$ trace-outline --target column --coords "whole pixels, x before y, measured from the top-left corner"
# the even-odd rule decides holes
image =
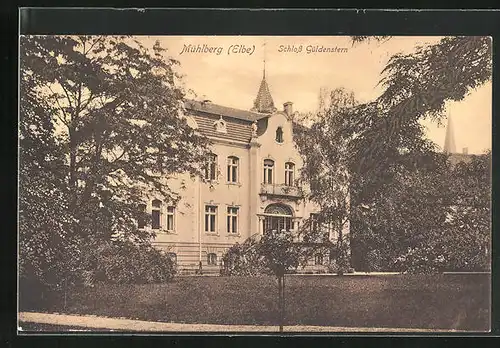
[[[257,215],[259,212],[259,206],[260,198],[259,194],[260,186],[260,167],[258,157],[258,153],[260,145],[253,139],[251,140],[249,151],[249,219],[249,227],[250,231],[249,236],[253,235],[260,232],[260,226],[258,226],[259,219],[257,219]]]
[[[265,217],[259,215],[258,218],[259,223],[258,224],[259,235],[263,235],[264,231],[264,225],[263,227],[264,223]]]

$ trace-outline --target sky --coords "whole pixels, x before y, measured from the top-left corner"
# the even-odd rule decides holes
[[[356,99],[361,102],[372,101],[382,93],[382,87],[378,85],[382,70],[392,55],[399,53],[412,53],[418,45],[437,43],[442,37],[394,37],[384,42],[373,41],[353,46],[349,36],[283,37],[271,36],[144,36],[136,38],[150,48],[158,40],[163,48],[167,49],[166,55],[177,60],[181,63],[176,69],[182,76],[182,83],[186,89],[194,91],[199,98],[208,99],[214,103],[246,110],[252,108],[262,77],[265,57],[266,78],[276,107],[281,110],[284,102],[292,101],[294,111],[303,112],[313,111],[317,108],[320,88],[332,89],[341,87],[354,92]],[[471,92],[463,101],[448,103],[446,113],[452,117],[457,153],[467,146],[469,153],[482,153],[491,147],[492,88],[490,82]],[[445,124],[441,125],[423,120],[429,138],[442,148],[446,131]],[[189,45],[212,48],[212,52],[188,52]],[[332,48],[334,52],[307,52],[319,46]]]

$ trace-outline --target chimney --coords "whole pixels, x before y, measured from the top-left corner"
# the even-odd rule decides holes
[[[468,147],[464,147],[463,150],[463,154],[467,155],[468,153]]]
[[[292,116],[293,112],[293,103],[289,101],[283,104],[284,111],[288,118],[290,118]]]

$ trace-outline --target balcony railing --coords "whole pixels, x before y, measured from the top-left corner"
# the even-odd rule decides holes
[[[302,191],[300,187],[284,185],[285,184],[261,184],[261,188],[260,193],[261,195],[285,197],[298,199],[303,197]]]

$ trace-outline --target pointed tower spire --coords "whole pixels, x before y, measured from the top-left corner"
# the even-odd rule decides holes
[[[254,101],[254,105],[251,111],[263,113],[272,113],[278,110],[274,105],[274,102],[269,89],[266,79],[266,63],[265,48],[266,44],[264,42],[264,48],[263,71],[263,76],[258,92],[256,99]]]
[[[265,71],[266,67],[266,43],[263,44],[264,48],[264,52],[263,67],[263,79],[267,78],[266,77],[266,69]]]
[[[448,117],[448,122],[446,132],[445,141],[444,145],[443,152],[452,154],[457,152],[456,151],[456,147],[455,143],[453,126],[451,114],[449,114]]]

